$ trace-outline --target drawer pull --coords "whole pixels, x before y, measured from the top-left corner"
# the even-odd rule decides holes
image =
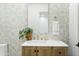
[[[36,50],[33,51],[36,52]]]
[[[58,53],[61,54],[61,52]]]
[[[36,51],[39,52],[39,50]]]

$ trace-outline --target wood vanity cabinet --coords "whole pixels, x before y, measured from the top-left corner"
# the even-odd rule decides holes
[[[69,53],[66,52],[68,52],[68,48],[66,47],[52,47],[40,46],[36,47],[32,46],[23,46],[22,49],[22,56],[65,56]]]

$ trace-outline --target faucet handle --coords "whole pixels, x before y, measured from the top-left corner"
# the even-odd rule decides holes
[[[40,39],[43,40],[43,38]]]
[[[37,40],[39,40],[39,35],[37,33]]]

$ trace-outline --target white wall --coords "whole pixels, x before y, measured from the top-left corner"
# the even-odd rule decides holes
[[[76,45],[78,41],[78,4],[76,4],[72,3],[74,4],[69,4],[69,55],[74,55],[72,56],[79,55],[78,53],[79,53],[78,47]]]

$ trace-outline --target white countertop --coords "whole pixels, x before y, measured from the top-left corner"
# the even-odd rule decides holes
[[[22,46],[54,46],[57,47],[55,46],[59,47],[59,46],[63,47],[67,47],[69,46],[65,43],[59,40],[29,40],[31,41],[27,41],[22,44]]]

